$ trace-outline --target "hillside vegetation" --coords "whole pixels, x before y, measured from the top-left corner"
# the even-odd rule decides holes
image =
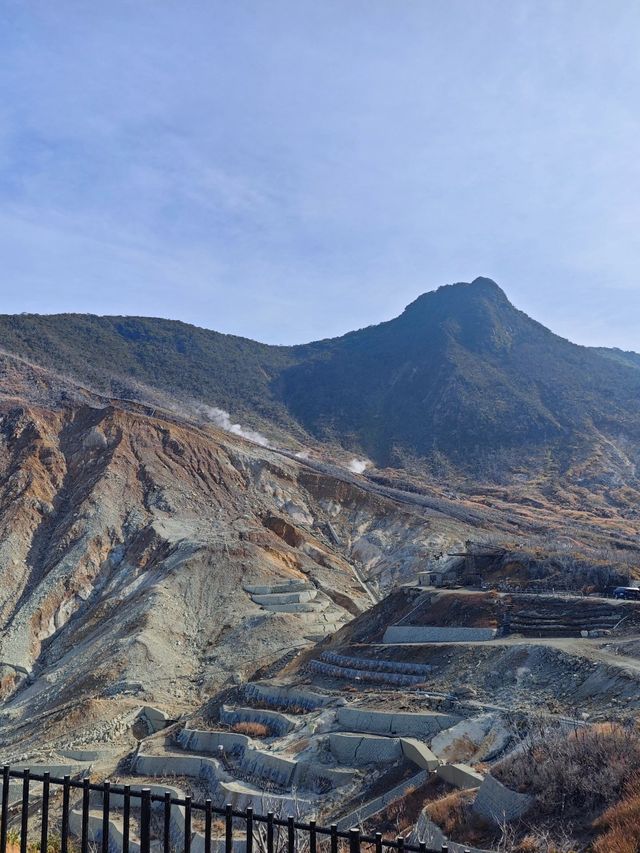
[[[551,458],[561,472],[599,455],[618,457],[624,479],[634,478],[640,436],[640,356],[580,347],[560,338],[513,307],[501,289],[489,279],[476,279],[473,283],[450,285],[420,296],[398,318],[336,338],[294,347],[275,347],[173,321],[149,318],[78,315],[25,315],[0,317],[0,342],[4,349],[117,396],[140,396],[139,382],[179,398],[225,409],[255,426],[275,425],[299,436],[336,444],[371,457],[379,466],[422,465],[477,473],[491,459],[510,471]]]

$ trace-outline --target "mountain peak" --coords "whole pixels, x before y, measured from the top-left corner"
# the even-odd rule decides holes
[[[431,311],[441,309],[455,311],[478,303],[478,301],[486,303],[487,298],[495,304],[500,303],[507,306],[512,305],[505,293],[494,280],[486,277],[477,277],[471,282],[458,282],[441,286],[436,289],[422,294],[405,308],[404,314],[412,314],[416,311],[427,310]]]
[[[470,284],[469,287],[483,290],[487,292],[492,292],[503,297],[507,297],[505,293],[495,281],[487,277],[479,276],[474,279]]]

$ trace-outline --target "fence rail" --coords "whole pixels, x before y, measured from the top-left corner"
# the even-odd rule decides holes
[[[221,808],[208,799],[203,803],[193,801],[190,796],[177,797],[170,791],[155,793],[148,787],[91,782],[88,778],[75,779],[4,766],[2,770],[2,793],[0,809],[0,853],[152,853],[238,853],[239,849],[245,853],[383,853],[390,850],[402,853],[447,853],[448,847],[429,848],[425,842],[409,843],[402,835],[392,839],[384,838],[382,833],[366,834],[356,827],[341,831],[336,824],[321,826],[314,820],[302,821],[290,816],[280,817],[271,812],[259,814],[249,807],[244,811],[236,810],[229,804]],[[194,819],[205,826],[203,836],[198,838],[198,851],[194,842]],[[118,839],[114,839],[112,819],[116,815],[118,820]],[[174,809],[180,809],[181,820],[177,833]],[[18,788],[16,801],[11,801],[12,781]],[[92,795],[98,794],[100,803],[92,809]],[[80,831],[73,831],[71,824],[72,815]],[[36,794],[35,784],[42,787]],[[139,811],[139,820],[133,813]]]

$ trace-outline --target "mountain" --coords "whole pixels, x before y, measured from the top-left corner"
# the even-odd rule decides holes
[[[479,278],[472,283],[447,286],[421,296],[395,320],[307,348],[305,360],[283,371],[280,391],[290,413],[310,432],[325,439],[352,435],[372,458],[384,464],[397,464],[406,453],[423,458],[439,452],[463,467],[494,451],[512,451],[521,459],[548,447],[561,454],[576,443],[583,447],[600,432],[610,437],[622,433],[635,443],[640,440],[640,377],[593,350],[567,342],[514,308],[494,281]]]
[[[334,430],[342,443],[365,447],[367,419],[355,410],[359,405],[402,406],[418,420],[425,411],[437,424],[438,396],[465,412],[456,383],[475,358],[452,355],[475,352],[482,367],[466,380],[471,388],[490,363],[508,376],[503,350],[507,317],[515,353],[526,331],[616,374],[635,376],[637,371],[561,341],[511,308],[496,286],[481,282],[448,288],[420,298],[399,319],[331,341],[287,349],[272,348],[165,321],[82,317],[3,317],[3,352],[0,356],[0,746],[4,761],[64,764],[78,750],[122,756],[136,749],[137,718],[146,705],[158,707],[173,719],[198,709],[215,695],[259,674],[279,671],[295,652],[332,633],[393,588],[465,548],[468,541],[505,546],[507,575],[583,585],[601,577],[636,576],[639,492],[624,484],[625,461],[619,432],[601,437],[567,487],[552,473],[492,485],[468,479],[438,484],[412,467],[359,475],[336,463],[348,461],[333,445],[314,444],[309,457],[244,440],[200,416],[198,406],[216,403],[225,388],[233,413],[266,395],[259,422],[304,437]],[[327,410],[304,411],[305,370],[326,400]],[[589,464],[620,478],[606,489],[595,486]],[[411,398],[411,373],[422,390],[431,382],[433,399]],[[398,424],[404,447],[421,437]],[[293,580],[301,597],[282,590]],[[57,371],[36,364],[38,360],[55,364]]]
[[[563,472],[601,455],[603,470],[622,453],[624,476],[633,476],[640,440],[640,373],[635,355],[578,346],[562,339],[515,308],[495,282],[480,277],[473,282],[448,285],[418,297],[398,318],[336,338],[293,347],[276,347],[167,320],[83,315],[25,315],[0,317],[0,341],[3,349],[117,397],[148,398],[156,391],[173,397],[176,406],[191,401],[224,409],[258,427],[276,427],[302,440],[328,442],[370,457],[378,466],[435,466],[476,475],[499,458],[505,471],[533,467],[548,458]]]
[[[603,355],[619,363],[640,369],[640,354],[630,351],[624,351],[617,348],[597,348],[597,351]]]

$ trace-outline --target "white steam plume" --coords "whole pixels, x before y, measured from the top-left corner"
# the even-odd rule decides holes
[[[354,458],[349,462],[348,469],[350,471],[357,474],[362,474],[371,463],[366,459],[360,459]]]
[[[219,427],[228,432],[241,437],[254,443],[266,447],[270,446],[267,438],[257,431],[245,428],[237,423],[233,423],[229,413],[219,408],[204,406],[201,410]]]

